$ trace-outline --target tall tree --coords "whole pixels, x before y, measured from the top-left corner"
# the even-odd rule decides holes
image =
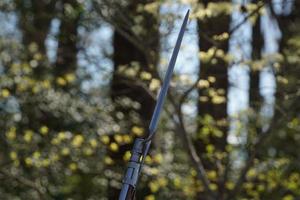
[[[199,44],[200,51],[212,57],[208,60],[200,59],[200,68],[199,72],[200,80],[200,87],[198,90],[199,99],[198,104],[198,115],[200,119],[198,126],[198,133],[201,139],[196,141],[197,148],[199,153],[203,159],[203,162],[206,169],[213,170],[216,172],[218,177],[224,176],[218,171],[214,161],[211,161],[207,156],[213,148],[215,151],[224,152],[226,147],[228,126],[227,125],[227,109],[228,73],[228,63],[223,59],[228,50],[228,37],[225,38],[225,42],[213,42],[213,38],[220,37],[228,35],[230,22],[230,15],[226,11],[226,4],[231,1],[202,1],[205,9],[211,9],[210,5],[214,4],[216,6],[223,6],[224,11],[215,15],[205,17],[204,19],[198,20]],[[224,191],[224,184],[221,180],[217,183],[221,200],[223,197]],[[198,199],[204,199],[200,194]],[[205,133],[207,138],[203,138]],[[211,124],[214,128],[210,127]],[[215,12],[212,9],[211,12]],[[218,43],[218,46],[214,46]]]
[[[80,21],[80,17],[83,10],[83,5],[76,0],[66,0],[60,3],[62,3],[61,13],[59,18],[61,22],[60,25],[58,38],[58,42],[57,57],[55,66],[54,71],[56,76],[61,76],[63,77],[69,74],[74,74],[77,67],[78,39],[78,29]]]
[[[28,60],[32,59],[34,55],[33,54],[38,52],[40,56],[39,61],[46,61],[47,59],[45,41],[50,29],[51,21],[54,17],[56,1],[38,0],[28,0],[30,1],[15,0],[16,10],[19,15],[19,27],[22,33],[22,41],[28,55]],[[45,73],[45,66],[41,67],[43,65],[35,64],[35,70],[37,77],[41,76],[41,72]]]
[[[288,198],[292,199],[299,196],[296,191],[299,191],[299,184],[291,180],[291,177],[300,172],[296,168],[297,164],[293,161],[299,158],[294,153],[293,147],[298,145],[298,141],[294,139],[296,137],[299,126],[298,122],[299,116],[299,107],[297,101],[299,101],[299,95],[295,95],[297,90],[297,82],[295,78],[299,72],[296,66],[300,59],[289,59],[297,55],[295,49],[299,48],[298,40],[296,35],[299,35],[299,29],[295,28],[300,24],[298,10],[300,5],[298,1],[294,1],[290,13],[285,9],[279,10],[287,6],[287,1],[283,1],[281,5],[277,2],[273,4],[274,1],[267,1],[269,7],[274,18],[278,23],[282,36],[279,47],[280,56],[280,60],[272,60],[274,75],[276,78],[276,97],[274,109],[274,114],[267,128],[262,129],[256,136],[253,145],[248,152],[249,155],[234,189],[228,199],[232,199],[235,196],[252,196],[253,191],[259,191],[253,188],[252,191],[247,189],[246,184],[252,182],[251,184],[259,185],[270,178],[270,173],[272,178],[276,174],[280,174],[279,178],[276,182],[266,184],[268,189],[257,193],[261,199]],[[274,169],[273,165],[262,170],[258,170],[260,166],[270,162],[280,162],[281,158],[287,161],[283,166],[279,166]],[[249,178],[250,170],[256,171],[260,174]],[[286,177],[289,181],[282,183],[282,177]],[[294,188],[289,187],[290,183],[294,184]],[[286,127],[289,122],[291,127]],[[292,93],[293,98],[289,98]],[[259,117],[255,119],[259,122]],[[257,158],[257,163],[254,162]],[[257,45],[254,43],[254,47]]]
[[[134,35],[133,40],[137,40],[134,43],[118,31],[114,32],[113,40],[114,54],[113,53],[114,69],[112,83],[112,99],[115,100],[120,97],[128,97],[134,101],[136,101],[141,104],[141,108],[138,111],[145,126],[147,126],[150,120],[154,106],[155,101],[149,95],[147,91],[137,83],[137,80],[130,80],[128,76],[126,78],[126,73],[120,71],[121,66],[126,66],[125,72],[127,69],[135,71],[133,79],[140,77],[141,73],[145,72],[149,72],[152,76],[157,77],[156,70],[155,68],[158,62],[159,41],[158,22],[157,16],[151,13],[147,13],[147,10],[138,11],[138,6],[143,6],[153,1],[149,1],[139,4],[139,1],[132,1],[126,8],[132,21],[138,19],[142,22],[134,23],[133,27],[128,27],[127,34]],[[142,28],[142,32],[134,31],[134,27],[141,30]]]
[[[159,45],[158,6],[154,11],[154,13],[149,12],[145,9],[147,5],[156,2],[152,0],[148,0],[142,2],[134,0],[131,1],[123,8],[129,20],[121,23],[129,24],[129,26],[120,30],[117,26],[113,36],[113,46],[114,50],[113,57],[114,66],[113,75],[111,83],[111,97],[117,106],[117,111],[122,112],[126,118],[130,119],[128,122],[127,127],[138,126],[142,127],[146,133],[155,104],[155,100],[147,88],[149,86],[151,79],[143,80],[143,74],[150,75],[150,79],[158,76],[156,69],[158,62]],[[119,163],[123,161],[123,156],[128,147],[123,147],[119,152],[110,154],[115,162]],[[109,195],[109,199],[117,199],[118,195],[118,190],[111,187],[108,191]],[[124,106],[124,100],[129,99],[133,104]],[[141,196],[136,198],[141,199],[148,194],[146,192],[139,192]],[[136,113],[140,120],[136,121],[131,113]],[[141,106],[138,107],[132,105],[137,103]]]
[[[263,97],[261,96],[260,85],[261,79],[260,77],[262,68],[266,66],[260,66],[259,62],[260,63],[264,63],[262,61],[262,53],[264,42],[263,34],[261,28],[261,15],[259,11],[255,16],[256,20],[252,27],[252,61],[253,65],[250,65],[249,74],[250,83],[249,84],[249,106],[251,110],[249,114],[248,121],[248,128],[247,132],[248,138],[252,135],[260,134],[262,130],[262,122],[261,109],[263,102]],[[258,2],[257,0],[253,0],[252,3],[257,4]]]
[[[250,68],[250,87],[249,85],[250,106],[254,111],[259,112],[259,110],[261,103],[261,98],[259,85],[260,83],[260,69]],[[259,13],[257,14],[257,19],[254,24],[252,30],[252,60],[255,61],[259,61],[262,57],[262,52],[264,41],[263,42],[263,37],[261,29],[261,17]],[[253,3],[258,3],[256,2],[258,1],[254,0]]]
[[[299,42],[299,35],[300,13],[298,12],[300,8],[300,1],[295,1],[291,2],[291,9],[286,9],[287,2],[283,1],[280,5],[281,9],[279,11],[275,9],[276,4],[271,2],[269,4],[272,16],[278,24],[281,34],[281,38],[279,42],[279,52],[282,57],[281,62],[274,63],[274,75],[276,78],[276,86],[274,114],[275,120],[286,119],[282,121],[281,125],[285,128],[287,123],[294,124],[284,131],[286,135],[280,139],[276,137],[272,140],[272,145],[281,145],[277,147],[278,151],[277,156],[281,154],[287,154],[293,157],[298,157],[290,147],[297,145],[297,140],[293,139],[297,127],[299,116],[299,107],[297,101],[299,101],[299,95],[297,95],[297,89],[299,86],[299,79],[298,75],[300,71],[299,66],[299,52],[297,49],[300,47]],[[291,145],[286,145],[287,142]]]

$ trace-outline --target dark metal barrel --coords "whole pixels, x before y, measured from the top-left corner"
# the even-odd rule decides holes
[[[134,199],[136,184],[138,179],[141,162],[141,158],[143,150],[144,139],[138,138],[137,138],[134,143],[134,144],[128,166],[126,172],[119,198],[119,200],[129,200]]]

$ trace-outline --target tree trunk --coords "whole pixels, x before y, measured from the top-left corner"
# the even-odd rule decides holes
[[[22,33],[22,40],[25,48],[25,52],[27,52],[27,58],[24,58],[29,62],[34,56],[34,54],[39,53],[42,57],[37,61],[47,63],[47,59],[45,41],[49,31],[51,22],[54,16],[55,5],[55,1],[37,0],[31,0],[27,1],[19,0],[15,0],[16,7],[19,14],[19,27]],[[47,69],[45,69],[45,65],[41,64],[42,65],[38,64],[33,68],[37,78],[43,77],[41,76],[46,73]],[[33,50],[35,45],[37,47],[37,51]]]
[[[260,70],[252,69],[251,67],[250,72],[250,85],[249,89],[250,89],[249,93],[250,97],[250,106],[255,112],[259,112],[262,99],[260,92],[259,83],[260,85]],[[261,52],[263,47],[263,43],[264,43],[262,34],[261,29],[261,16],[259,15],[256,22],[253,27],[252,30],[252,60],[259,60],[263,57],[261,57]],[[256,0],[255,1],[252,3],[256,3]]]
[[[200,60],[201,64],[200,66],[199,75],[202,81],[209,83],[209,87],[201,86],[198,90],[199,99],[197,104],[198,110],[198,117],[205,120],[199,120],[198,127],[198,134],[201,139],[195,141],[196,148],[202,158],[204,166],[207,170],[215,170],[220,181],[213,182],[218,186],[217,194],[220,200],[224,198],[224,184],[221,177],[223,174],[217,170],[216,162],[209,160],[205,155],[208,151],[208,145],[213,145],[214,151],[225,152],[225,148],[227,143],[227,133],[228,129],[227,120],[227,104],[228,82],[228,64],[223,58],[215,56],[217,55],[215,51],[213,51],[213,58],[208,61],[204,61]],[[228,40],[221,42],[217,48],[208,38],[212,38],[216,35],[220,35],[229,32],[230,19],[230,15],[226,14],[222,14],[215,17],[208,17],[198,21],[199,43],[200,51],[208,52],[211,48],[216,47],[220,53],[222,50],[225,55],[228,50]],[[219,134],[213,134],[214,131],[209,128],[209,135],[203,136],[208,127],[203,121],[207,121],[211,116],[213,120],[212,124],[218,130]],[[205,7],[211,2],[217,3],[220,1],[202,1]],[[206,198],[200,193],[198,199],[204,200]],[[225,3],[230,1],[221,1]]]
[[[135,42],[130,41],[123,33],[117,30],[114,32],[113,41],[113,45],[114,51],[113,56],[114,66],[113,77],[111,83],[111,97],[116,106],[116,112],[122,112],[127,120],[127,125],[129,133],[131,128],[134,124],[144,128],[146,133],[155,105],[155,100],[151,94],[149,94],[147,87],[149,86],[150,80],[142,81],[143,87],[138,80],[142,72],[149,72],[153,78],[158,76],[155,70],[158,62],[159,52],[159,33],[158,20],[156,16],[145,11],[138,11],[137,6],[142,2],[136,1],[132,1],[125,9],[128,17],[134,24],[135,18],[142,17],[140,22],[138,24],[144,32],[138,33],[132,31],[132,27],[128,27],[124,30],[126,35],[127,34],[134,37],[139,46],[139,48]],[[123,160],[123,156],[126,151],[131,149],[132,144],[121,147],[117,153],[109,152],[110,157],[124,170],[126,165]],[[117,199],[119,194],[119,189],[109,186],[108,193],[108,199],[113,200]],[[137,193],[137,199],[142,199],[149,193],[149,189],[145,188],[139,188],[140,192]],[[132,101],[140,104],[139,108],[132,106],[127,106],[121,101],[125,99],[128,98]],[[126,74],[127,70],[135,70],[133,77]],[[143,5],[152,2],[152,0],[142,3]],[[138,121],[136,119],[133,115],[137,115]]]
[[[78,50],[77,46],[78,36],[78,30],[79,22],[82,10],[81,5],[77,0],[65,0],[62,7],[61,22],[59,30],[58,43],[57,55],[56,64],[54,70],[55,75],[58,77],[64,77],[68,74],[74,74],[76,70],[77,66],[77,56]],[[72,14],[68,13],[67,6],[71,6],[73,10]]]

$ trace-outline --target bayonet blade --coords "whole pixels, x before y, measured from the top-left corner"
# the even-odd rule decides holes
[[[180,47],[186,27],[188,21],[189,11],[188,10],[183,21],[176,43],[169,63],[162,87],[160,91],[151,121],[149,127],[149,136],[145,139],[135,139],[135,143],[129,163],[125,176],[119,198],[119,200],[132,200],[134,199],[137,181],[143,165],[145,157],[148,154],[149,148],[151,144],[151,140],[154,134],[157,127],[160,115],[164,101],[166,97],[172,75]]]
[[[167,69],[161,90],[160,91],[157,101],[152,117],[149,127],[149,135],[147,139],[146,137],[146,141],[149,141],[153,136],[156,130],[162,109],[168,90],[171,79],[174,69],[176,62],[176,61],[181,44],[184,34],[188,20],[189,14],[189,10],[188,10],[184,18],[175,46]]]

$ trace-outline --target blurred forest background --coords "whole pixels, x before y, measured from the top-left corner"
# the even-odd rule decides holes
[[[151,200],[178,199],[196,200],[271,199],[295,200],[300,198],[300,78],[300,0],[142,0],[0,0],[0,7],[0,174],[0,199],[7,200],[30,199],[59,199],[117,200],[122,178],[130,153],[133,139],[147,134],[147,129],[170,54],[174,46],[183,15],[190,8],[191,14],[160,124],[138,186],[137,199]]]

